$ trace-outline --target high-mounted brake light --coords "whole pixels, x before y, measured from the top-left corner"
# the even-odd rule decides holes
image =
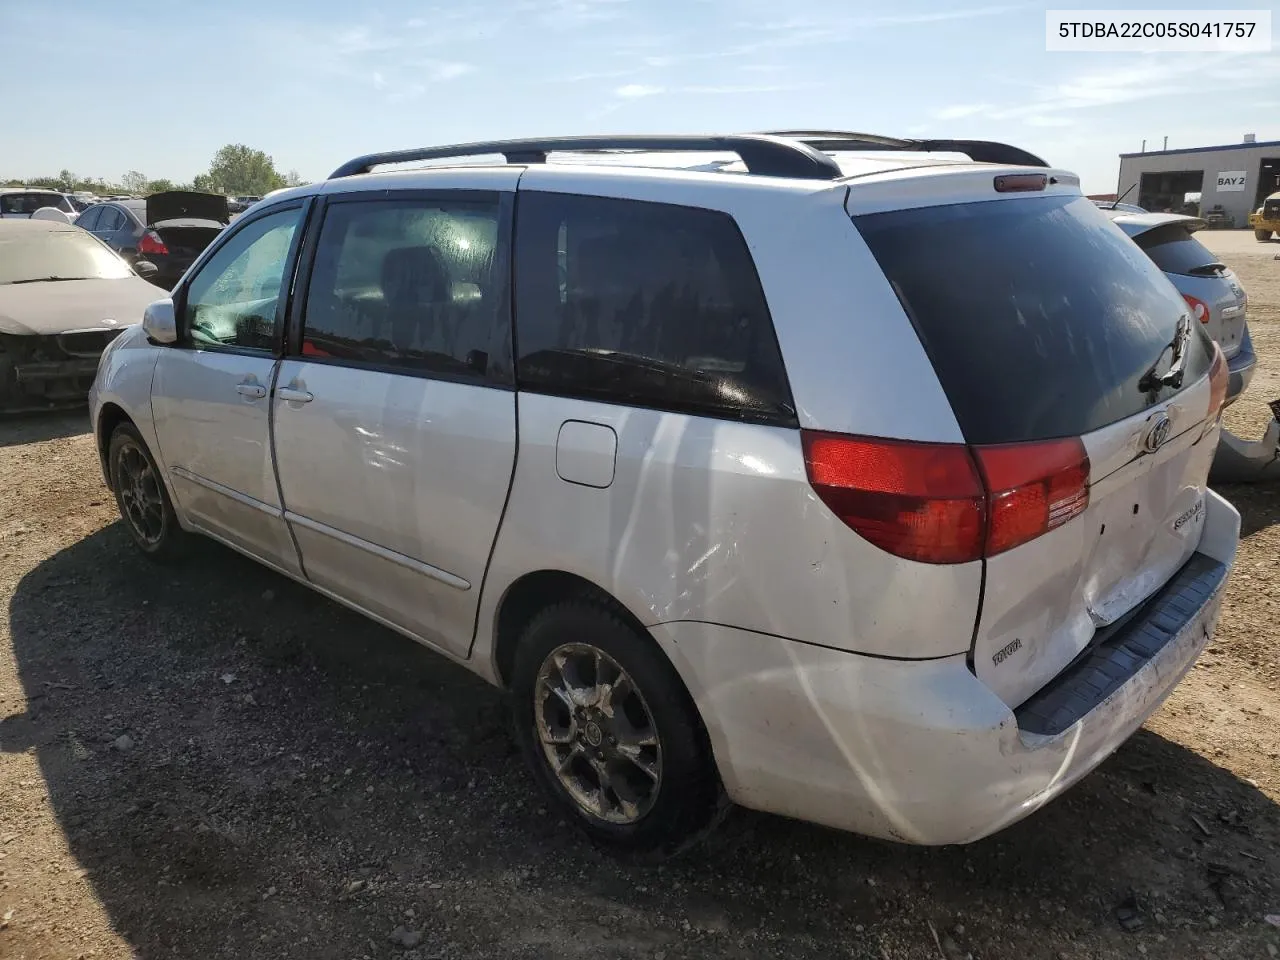
[[[994,177],[994,188],[996,192],[1031,192],[1044,190],[1048,182],[1048,176],[1044,174],[1007,174]]]
[[[938,564],[967,562],[1007,551],[1067,523],[1088,508],[1089,460],[1080,439],[971,447],[960,444],[917,443],[805,431],[801,433],[808,478],[817,495],[846,525],[878,547],[905,559]]]
[[[1210,317],[1210,311],[1207,305],[1202,301],[1191,295],[1183,294],[1183,298],[1189,306],[1195,319],[1204,324],[1208,324]]]
[[[154,230],[147,229],[138,241],[138,254],[161,255],[168,255],[169,251],[166,244]]]

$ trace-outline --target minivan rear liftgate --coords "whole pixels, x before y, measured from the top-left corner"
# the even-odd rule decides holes
[[[967,483],[979,492],[970,511],[968,544],[953,556],[915,556],[928,562],[985,561],[983,595],[971,653],[971,670],[1011,709],[1028,702],[1089,651],[1117,636],[1126,618],[1175,587],[1201,591],[1215,572],[1195,559],[1205,519],[1206,485],[1227,378],[1225,361],[1157,267],[1084,197],[1058,194],[996,198],[987,201],[853,216],[855,224],[883,269],[929,354],[968,445],[937,445],[956,463],[972,457],[973,473]],[[955,485],[941,494],[954,512],[956,499],[974,495]]]

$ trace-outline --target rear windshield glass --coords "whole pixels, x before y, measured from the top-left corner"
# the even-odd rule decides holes
[[[10,193],[0,195],[0,213],[14,215],[28,215],[44,207],[52,207],[71,213],[71,208],[61,195],[48,193]]]
[[[1176,392],[1171,386],[1149,394],[1138,387],[1143,375],[1159,361],[1157,372],[1166,372],[1179,319],[1188,309],[1156,265],[1086,198],[1061,196],[1001,200],[864,215],[854,221],[892,285],[921,338],[968,442],[986,444],[1082,435],[1139,412]],[[1195,323],[1184,368],[1184,388],[1208,372],[1212,344]]]
[[[1178,224],[1172,224],[1147,231],[1135,237],[1135,241],[1164,272],[1181,275],[1212,275],[1225,271],[1225,266],[1184,227]]]
[[[107,247],[79,228],[69,226],[62,230],[6,231],[0,234],[0,285],[16,283],[86,279],[117,279],[132,276],[129,266]]]

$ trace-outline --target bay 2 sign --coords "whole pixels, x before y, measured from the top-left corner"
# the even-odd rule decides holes
[[[1246,177],[1246,171],[1228,171],[1218,173],[1216,179],[1216,192],[1241,192],[1245,189]]]

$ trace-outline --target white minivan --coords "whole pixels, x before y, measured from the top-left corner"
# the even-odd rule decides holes
[[[1032,812],[1095,767],[1139,727],[1188,670],[1213,630],[1238,538],[1239,514],[1206,486],[1228,378],[1223,356],[1156,265],[1080,193],[1077,178],[1008,145],[811,134],[513,140],[374,155],[347,163],[327,181],[271,195],[238,219],[103,357],[90,403],[103,468],[131,537],[148,557],[171,558],[194,533],[214,538],[424,644],[510,691],[515,734],[541,786],[597,840],[623,848],[669,849],[700,833],[725,802],[922,845],[973,842]],[[875,153],[884,150],[966,152],[967,159]]]

